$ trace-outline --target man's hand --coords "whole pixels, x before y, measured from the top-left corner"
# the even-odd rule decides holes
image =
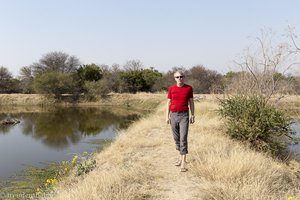
[[[190,124],[193,124],[195,121],[195,116],[193,114],[190,118]]]
[[[166,123],[168,124],[172,123],[171,122],[170,118],[166,118]]]

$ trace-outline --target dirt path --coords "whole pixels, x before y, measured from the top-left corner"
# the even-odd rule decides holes
[[[172,136],[170,126],[164,123],[164,119],[163,108],[148,118],[142,119],[131,127],[123,134],[109,147],[104,151],[96,156],[98,168],[79,181],[76,177],[70,182],[66,182],[65,185],[71,185],[73,181],[78,181],[70,187],[64,188],[59,193],[54,199],[68,200],[83,199],[144,199],[142,198],[157,200],[201,200],[199,186],[202,182],[197,178],[193,172],[193,167],[194,163],[191,159],[195,154],[191,148],[188,149],[190,153],[187,158],[187,172],[180,172],[180,167],[176,167],[174,163],[179,157],[179,153],[175,149],[175,145]],[[198,137],[193,129],[194,124],[190,131],[189,141],[196,141]],[[134,169],[128,171],[125,169]],[[190,146],[195,147],[192,143]]]
[[[174,165],[175,162],[179,157],[178,153],[175,149],[175,145],[172,139],[169,127],[167,126],[163,128],[163,131],[157,132],[154,134],[158,137],[163,141],[163,145],[158,149],[156,149],[157,153],[153,161],[153,164],[159,174],[160,174],[161,178],[157,179],[155,184],[157,184],[159,188],[158,193],[154,195],[153,199],[174,200],[193,200],[199,199],[196,183],[197,181],[199,184],[199,180],[189,171],[185,172],[180,172],[180,168]],[[187,161],[189,162],[186,167],[190,169],[192,162],[189,156],[187,156]]]

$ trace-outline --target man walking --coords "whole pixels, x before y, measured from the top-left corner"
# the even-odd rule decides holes
[[[186,154],[188,154],[188,139],[187,141],[188,133],[189,123],[193,124],[195,120],[194,113],[193,89],[191,86],[184,83],[184,74],[181,70],[174,73],[174,77],[177,83],[169,87],[168,94],[167,108],[166,117],[166,122],[171,125],[172,132],[176,147],[180,154],[180,158],[175,165],[181,167],[181,172],[186,172],[187,168],[185,167],[186,159]],[[189,108],[191,113],[191,117],[189,119]]]

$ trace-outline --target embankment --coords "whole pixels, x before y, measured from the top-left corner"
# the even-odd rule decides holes
[[[135,123],[125,132],[121,133],[114,143],[96,156],[97,166],[91,173],[82,177],[71,176],[60,182],[55,191],[57,193],[52,199],[59,200],[106,199],[215,199],[286,199],[290,197],[299,197],[299,182],[296,176],[286,165],[260,153],[254,152],[238,142],[234,142],[224,135],[224,127],[216,112],[217,104],[213,99],[205,99],[196,103],[196,123],[190,126],[189,141],[188,172],[183,173],[172,164],[178,156],[174,146],[169,127],[165,122],[165,103],[161,103],[156,112]]]
[[[84,101],[86,100],[71,101],[70,99],[66,98],[59,101],[54,99],[52,96],[47,96],[36,94],[0,94],[0,111],[4,112],[8,111],[12,112],[15,108],[19,110],[23,108],[25,112],[29,109],[29,110],[35,107],[45,106],[49,105],[51,106],[55,105],[60,106],[103,106],[107,105],[108,106],[117,106],[127,108],[139,109],[148,110],[152,110],[157,107],[160,102],[166,98],[166,94],[162,93],[153,94],[151,93],[140,93],[134,94],[124,93],[120,94],[116,93],[111,93],[104,98],[98,98],[94,101]]]

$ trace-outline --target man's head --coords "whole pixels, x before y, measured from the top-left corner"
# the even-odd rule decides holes
[[[184,73],[181,71],[177,71],[174,73],[174,77],[177,83],[177,85],[183,85],[184,83]]]

